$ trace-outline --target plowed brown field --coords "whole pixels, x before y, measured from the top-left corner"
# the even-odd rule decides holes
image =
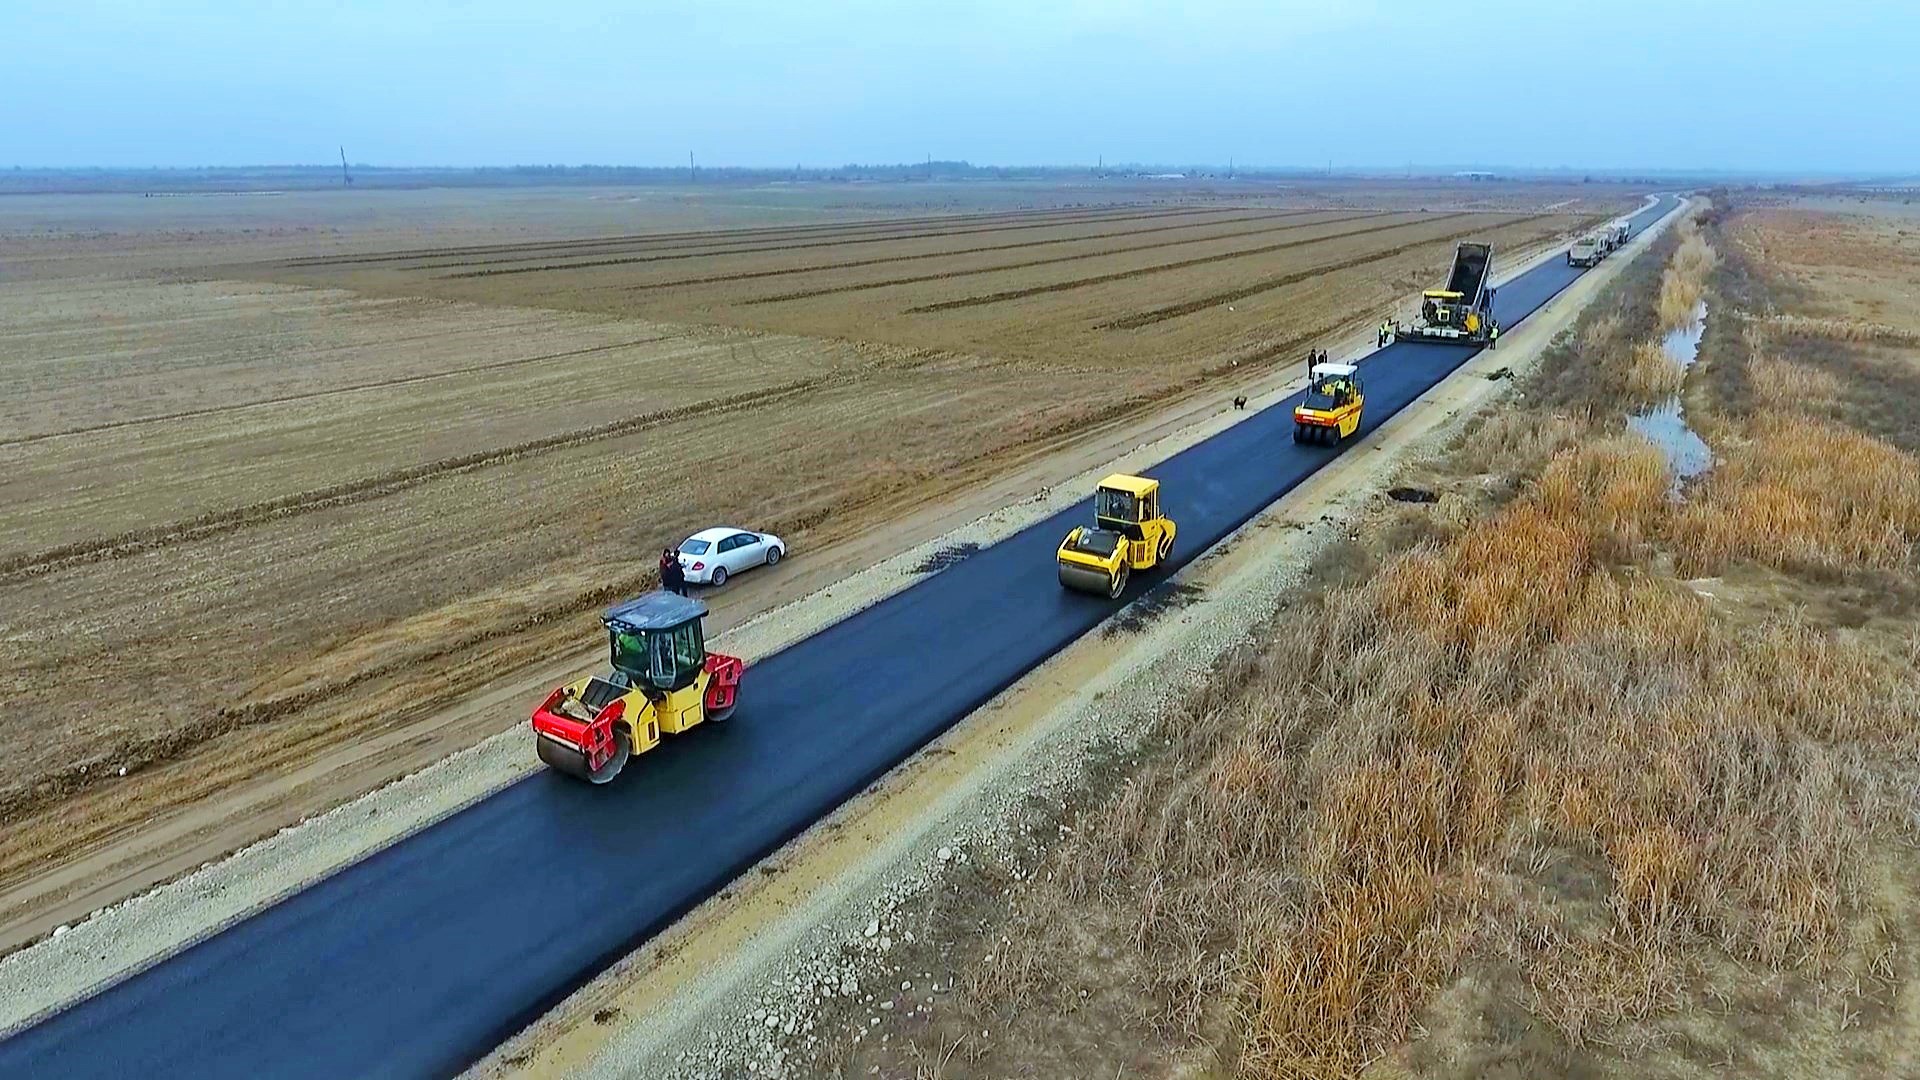
[[[858,194],[838,188],[758,213],[743,194],[697,210],[672,202],[554,208],[525,191],[428,213],[426,201],[288,202],[211,210],[187,200],[101,202],[97,228],[71,198],[24,226],[18,204],[0,210],[0,244],[14,275],[0,291],[0,696],[0,732],[13,750],[0,770],[0,885],[250,771],[422,714],[441,691],[592,640],[597,605],[646,585],[654,552],[694,527],[725,521],[782,532],[799,556],[1071,441],[1078,432],[1208,388],[1238,363],[1297,356],[1330,332],[1370,318],[1443,271],[1455,241],[1470,236],[1516,252],[1638,202],[1629,192],[1477,187],[1147,192],[1117,185],[1099,193],[982,188],[964,213],[902,201],[848,208]],[[116,786],[78,825],[48,809],[99,784]]]

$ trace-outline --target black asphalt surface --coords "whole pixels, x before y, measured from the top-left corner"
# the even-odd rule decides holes
[[[419,1077],[456,1073],[1053,654],[1156,584],[1166,572],[1140,575],[1120,603],[1061,590],[1053,551],[1071,524],[1090,520],[1090,500],[980,552],[751,667],[743,680],[740,710],[725,725],[706,725],[635,760],[617,782],[596,788],[544,771],[351,866],[166,960],[0,1042],[0,1077]],[[1180,527],[1174,569],[1228,534],[1341,451],[1291,441],[1291,398],[1146,471],[1163,482],[1162,506]],[[1395,414],[1475,354],[1468,348],[1396,343],[1364,361],[1368,430]],[[1584,272],[1558,258],[1499,288],[1495,308],[1503,326],[1513,326]],[[1665,199],[1633,220],[1635,233],[1676,204]]]

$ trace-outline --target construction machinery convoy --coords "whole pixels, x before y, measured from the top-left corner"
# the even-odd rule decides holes
[[[1498,333],[1492,309],[1494,292],[1488,285],[1491,277],[1492,249],[1490,244],[1467,242],[1459,244],[1445,288],[1425,291],[1419,318],[1408,324],[1395,323],[1394,334],[1397,340],[1482,345],[1490,344]]]
[[[608,610],[603,617],[611,645],[611,673],[582,679],[555,689],[532,714],[538,756],[551,768],[596,785],[613,780],[633,755],[654,749],[664,734],[681,734],[704,722],[725,720],[733,711],[744,664],[739,658],[706,652],[701,622],[708,610],[699,602],[667,592],[654,592]],[[1177,528],[1160,510],[1158,480],[1115,473],[1099,481],[1094,498],[1094,525],[1072,528],[1056,552],[1061,586],[1118,600],[1133,574],[1161,566],[1170,556]],[[1419,319],[1392,327],[1395,339],[1491,346],[1499,331],[1492,311],[1491,244],[1459,243],[1445,288],[1424,292]],[[1293,411],[1295,441],[1338,444],[1358,432],[1365,403],[1364,390],[1354,364],[1312,363],[1309,390]],[[1597,260],[1626,242],[1627,228],[1618,223],[1582,240],[1569,251],[1569,261]]]
[[[1360,425],[1364,401],[1364,391],[1355,365],[1334,363],[1317,363],[1310,368],[1310,384],[1302,402],[1294,407],[1293,417],[1295,422],[1294,441],[1298,443],[1313,442],[1336,444],[1353,435]]]
[[[667,592],[653,592],[609,609],[603,617],[611,645],[611,673],[577,680],[553,691],[531,716],[538,755],[550,768],[593,784],[605,784],[620,772],[632,755],[646,752],[659,745],[663,734],[681,734],[705,721],[725,721],[735,710],[737,690],[745,665],[739,658],[706,652],[703,633],[704,603]]]
[[[1568,265],[1579,267],[1592,267],[1625,245],[1630,237],[1629,224],[1615,221],[1597,232],[1581,238],[1569,250],[1567,256]]]
[[[1095,526],[1078,526],[1071,530],[1057,550],[1059,581],[1065,588],[1117,598],[1123,594],[1132,572],[1150,570],[1168,560],[1177,530],[1174,522],[1160,513],[1158,480],[1123,474],[1112,474],[1099,481],[1094,498]]]
[[[537,755],[550,768],[592,784],[605,784],[619,774],[633,756],[656,748],[664,735],[679,735],[707,721],[724,721],[733,713],[745,664],[740,658],[707,652],[703,634],[704,603],[658,590],[609,609],[601,618],[610,638],[611,672],[574,681],[553,690],[531,715]],[[1116,473],[1100,481],[1094,497],[1095,526],[1073,528],[1058,550],[1059,579],[1067,587],[1119,599],[1133,573],[1163,565],[1172,551],[1177,525],[1160,512],[1158,480]]]

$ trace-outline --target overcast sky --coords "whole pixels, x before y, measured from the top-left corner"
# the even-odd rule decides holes
[[[690,150],[708,165],[885,163],[934,157],[990,164],[1133,162],[1375,166],[1472,162],[1541,166],[1910,172],[1920,169],[1920,5],[1911,0],[1458,0],[1440,5],[1403,0],[933,0],[923,3],[815,0],[656,3],[597,0],[114,1],[0,0],[0,165],[152,165],[326,163],[343,142],[352,161],[376,164],[681,164]]]

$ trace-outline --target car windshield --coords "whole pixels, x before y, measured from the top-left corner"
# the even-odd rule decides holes
[[[1101,488],[1096,491],[1095,506],[1095,516],[1132,522],[1137,520],[1136,503],[1135,496],[1128,492],[1105,488]]]
[[[682,543],[679,549],[681,553],[692,555],[701,555],[707,553],[711,546],[708,541],[699,539],[688,539]]]

